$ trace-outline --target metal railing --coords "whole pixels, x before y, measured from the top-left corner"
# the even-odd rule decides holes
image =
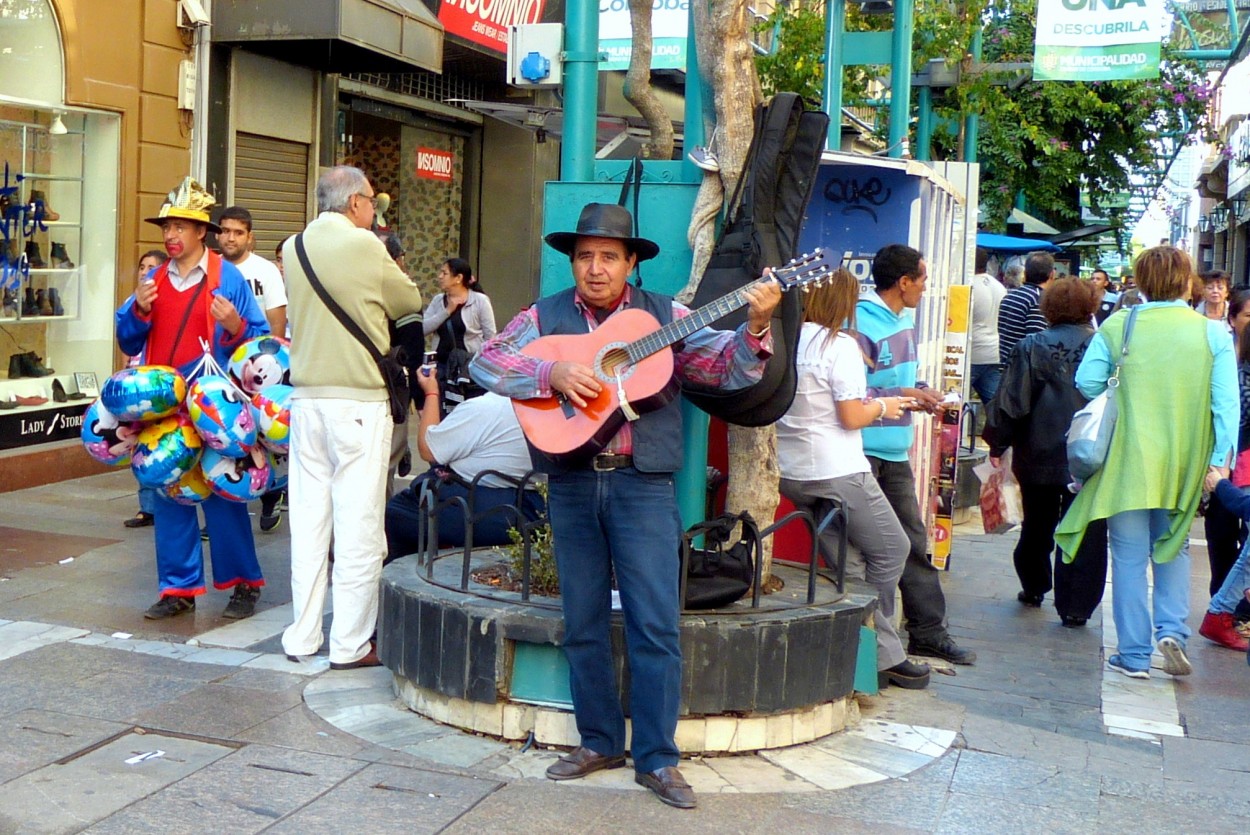
[[[419,548],[416,554],[418,567],[424,567],[426,580],[434,583],[434,561],[440,558],[438,543],[439,513],[446,508],[459,508],[464,517],[465,537],[460,553],[459,591],[468,591],[472,572],[473,530],[475,524],[493,515],[502,514],[509,518],[518,532],[522,551],[521,600],[530,603],[533,551],[533,533],[548,525],[546,510],[531,517],[524,510],[525,491],[535,484],[540,475],[533,470],[520,479],[493,470],[485,470],[467,484],[467,496],[440,497],[440,481],[426,481],[420,496],[419,507],[422,511],[418,531]],[[847,547],[847,511],[839,501],[825,500],[830,507],[819,522],[807,510],[795,510],[761,530],[752,523],[742,525],[741,539],[746,541],[754,556],[751,609],[759,609],[762,591],[762,560],[763,542],[778,531],[796,522],[806,525],[811,543],[807,564],[808,574],[805,601],[808,606],[815,603],[820,554],[820,537],[830,527],[836,525],[837,549],[834,560],[832,581],[839,595],[844,594]],[[495,476],[515,488],[515,502],[493,506],[481,511],[476,510],[477,489],[486,476]],[[710,521],[693,526],[683,533],[680,545],[681,573],[680,600],[685,602],[689,561],[694,539],[706,532]],[[454,550],[442,557],[453,556]]]

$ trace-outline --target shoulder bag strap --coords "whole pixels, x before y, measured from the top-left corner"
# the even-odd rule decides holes
[[[1122,344],[1120,354],[1116,361],[1115,368],[1112,375],[1111,380],[1115,380],[1118,386],[1118,377],[1125,358],[1129,355],[1129,344],[1139,307],[1135,305],[1134,307],[1130,308],[1122,336]]]
[[[640,226],[639,205],[644,173],[642,159],[635,156],[626,173],[617,204],[625,208],[631,187],[633,192],[633,206],[632,213],[633,235],[640,236]],[[636,286],[642,287],[643,281],[641,271],[641,263],[635,265],[635,272],[637,277]]]
[[[168,366],[174,366],[174,357],[185,333],[185,329],[191,314],[198,302],[208,278],[207,273],[196,286],[195,291],[188,302],[177,330],[170,351]],[[213,335],[211,330],[209,335],[211,343]]]
[[[302,240],[302,232],[295,237],[294,244],[300,264],[314,291],[330,311],[346,330],[366,348],[376,363],[381,363],[383,355],[376,346],[363,331],[343,310],[328,293],[317,277],[308,259]]]

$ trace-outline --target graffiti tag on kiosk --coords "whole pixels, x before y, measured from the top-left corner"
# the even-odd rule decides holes
[[[829,202],[842,205],[842,215],[849,215],[855,212],[861,212],[870,216],[875,223],[878,219],[876,208],[885,204],[891,198],[892,190],[883,184],[880,179],[874,176],[863,181],[853,178],[844,179],[836,177],[829,180],[824,189],[824,196]]]

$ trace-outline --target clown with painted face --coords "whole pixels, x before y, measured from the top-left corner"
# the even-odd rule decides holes
[[[118,346],[128,355],[142,355],[142,362],[174,366],[187,378],[202,358],[201,342],[206,343],[218,365],[225,365],[235,347],[249,339],[269,333],[269,325],[240,271],[205,246],[207,231],[221,232],[208,213],[216,202],[199,183],[188,177],[170,194],[156,217],[145,220],[160,227],[168,261],[144,278],[115,315]],[[207,592],[196,508],[161,499],[155,510],[157,563],[160,599],[144,613],[148,619],[163,619],[195,610],[195,597]],[[235,590],[224,615],[229,618],[249,617],[265,581],[258,562],[246,505],[213,496],[202,502],[208,526],[215,588]]]

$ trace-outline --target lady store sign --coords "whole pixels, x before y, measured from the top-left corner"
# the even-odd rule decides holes
[[[53,409],[0,413],[0,450],[14,449],[31,445],[78,438],[81,431],[83,415],[89,404],[82,402]]]
[[[1158,77],[1161,45],[1169,20],[1164,8],[1164,0],[1038,0],[1034,66],[1034,81],[1055,80],[1099,81],[1122,79],[1149,79]]]

